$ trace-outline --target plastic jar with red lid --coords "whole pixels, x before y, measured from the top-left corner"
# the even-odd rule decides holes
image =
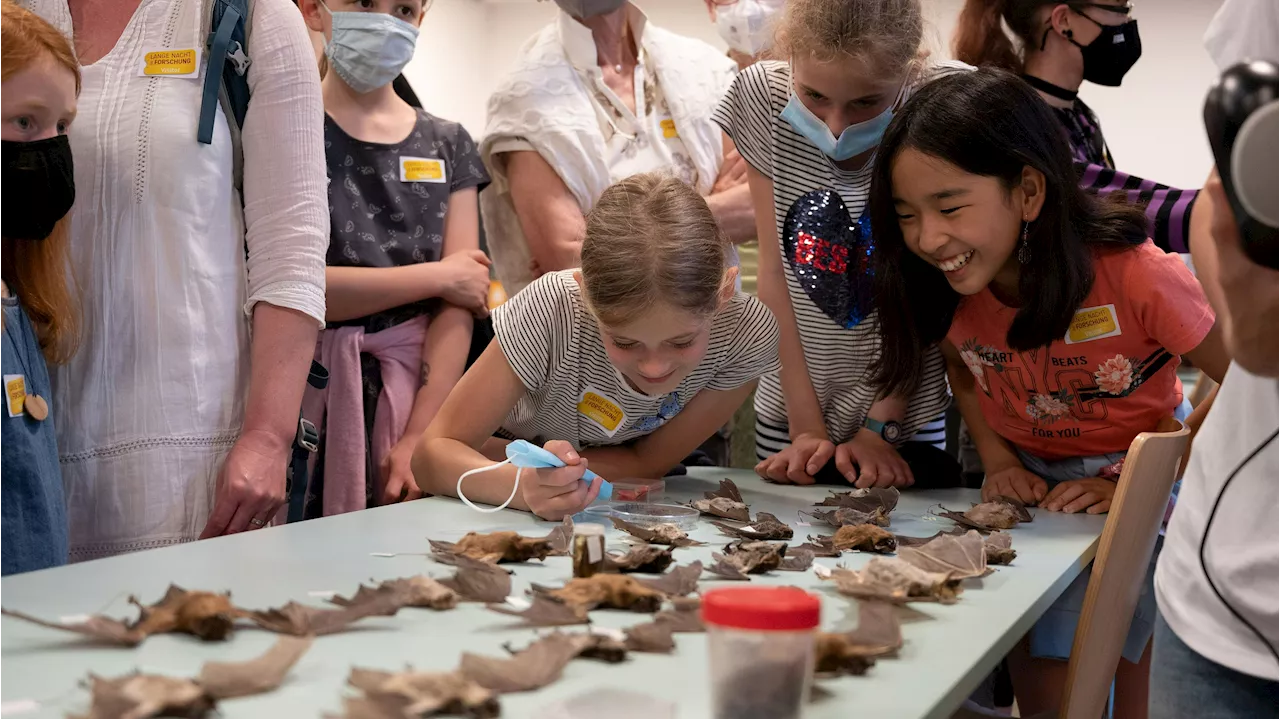
[[[704,594],[701,607],[703,623],[707,626],[715,719],[798,719],[808,702],[814,662],[814,634],[820,621],[820,600],[815,596],[795,587],[762,587],[717,588]]]

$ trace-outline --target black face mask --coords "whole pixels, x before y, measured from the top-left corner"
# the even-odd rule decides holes
[[[73,162],[69,140],[64,134],[47,139],[30,142],[0,141],[0,156],[3,166],[0,182],[0,205],[3,217],[0,236],[11,239],[42,240],[48,237],[57,222],[63,218],[71,208],[75,198]]]
[[[1083,79],[1096,84],[1106,86],[1120,86],[1124,76],[1141,56],[1141,44],[1136,20],[1130,20],[1120,25],[1113,26],[1103,25],[1081,12],[1077,11],[1081,16],[1099,25],[1101,32],[1095,40],[1087,45],[1081,45],[1069,36],[1068,40],[1080,48],[1083,59]]]

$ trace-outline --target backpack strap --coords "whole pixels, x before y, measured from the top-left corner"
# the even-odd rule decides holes
[[[202,101],[197,136],[198,142],[211,145],[217,106],[221,105],[227,119],[233,145],[233,158],[235,186],[242,189],[243,163],[240,133],[247,111],[250,98],[247,71],[251,61],[247,54],[248,39],[253,0],[210,0],[211,6],[208,18],[208,37]]]

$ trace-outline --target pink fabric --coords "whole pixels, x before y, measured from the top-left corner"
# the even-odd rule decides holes
[[[330,378],[326,391],[307,387],[303,403],[303,415],[319,428],[323,426],[325,467],[323,511],[325,517],[366,508],[366,439],[360,354],[369,353],[380,361],[383,386],[377,405],[371,447],[374,468],[380,467],[394,445],[404,434],[420,384],[422,353],[428,318],[424,316],[369,335],[361,327],[342,327],[323,331],[317,344],[316,359],[328,369]],[[380,496],[386,480],[380,472],[375,481],[375,496]]]

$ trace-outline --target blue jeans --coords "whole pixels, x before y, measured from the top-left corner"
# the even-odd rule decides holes
[[[1258,717],[1275,717],[1280,710],[1280,686],[1275,682],[1237,672],[1203,657],[1181,641],[1160,615],[1156,615],[1149,699],[1149,719],[1181,719],[1188,716],[1197,719],[1254,719]]]

